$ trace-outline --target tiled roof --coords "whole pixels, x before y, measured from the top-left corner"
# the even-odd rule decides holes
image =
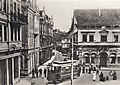
[[[96,9],[75,9],[74,11],[74,15],[79,26],[104,26],[102,25],[106,26],[115,25],[120,25],[120,9],[100,9],[102,10]]]

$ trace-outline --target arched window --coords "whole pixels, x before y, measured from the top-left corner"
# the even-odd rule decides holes
[[[111,64],[115,64],[116,60],[116,54],[115,53],[111,53],[110,55],[110,59],[109,59]]]
[[[84,57],[84,61],[85,63],[89,63],[89,55],[90,54],[86,53],[82,56]]]

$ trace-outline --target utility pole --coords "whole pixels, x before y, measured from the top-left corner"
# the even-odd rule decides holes
[[[73,33],[72,36],[72,50],[71,63],[71,85],[73,84],[73,48],[74,50],[73,45]]]

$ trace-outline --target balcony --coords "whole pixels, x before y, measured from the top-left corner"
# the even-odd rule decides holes
[[[27,16],[26,16],[22,14],[18,14],[17,16],[17,13],[11,13],[11,25],[15,27],[15,26],[20,27],[18,26],[27,24]]]
[[[79,42],[78,45],[87,46],[120,46],[120,42]]]

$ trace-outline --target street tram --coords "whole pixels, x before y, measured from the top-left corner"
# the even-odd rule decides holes
[[[48,73],[47,80],[49,81],[60,82],[64,80],[72,78],[71,77],[71,60],[66,60],[68,61],[57,61],[52,63],[52,65],[48,66]],[[77,76],[78,72],[77,71],[78,65],[77,60],[73,60],[73,77],[75,78]]]

